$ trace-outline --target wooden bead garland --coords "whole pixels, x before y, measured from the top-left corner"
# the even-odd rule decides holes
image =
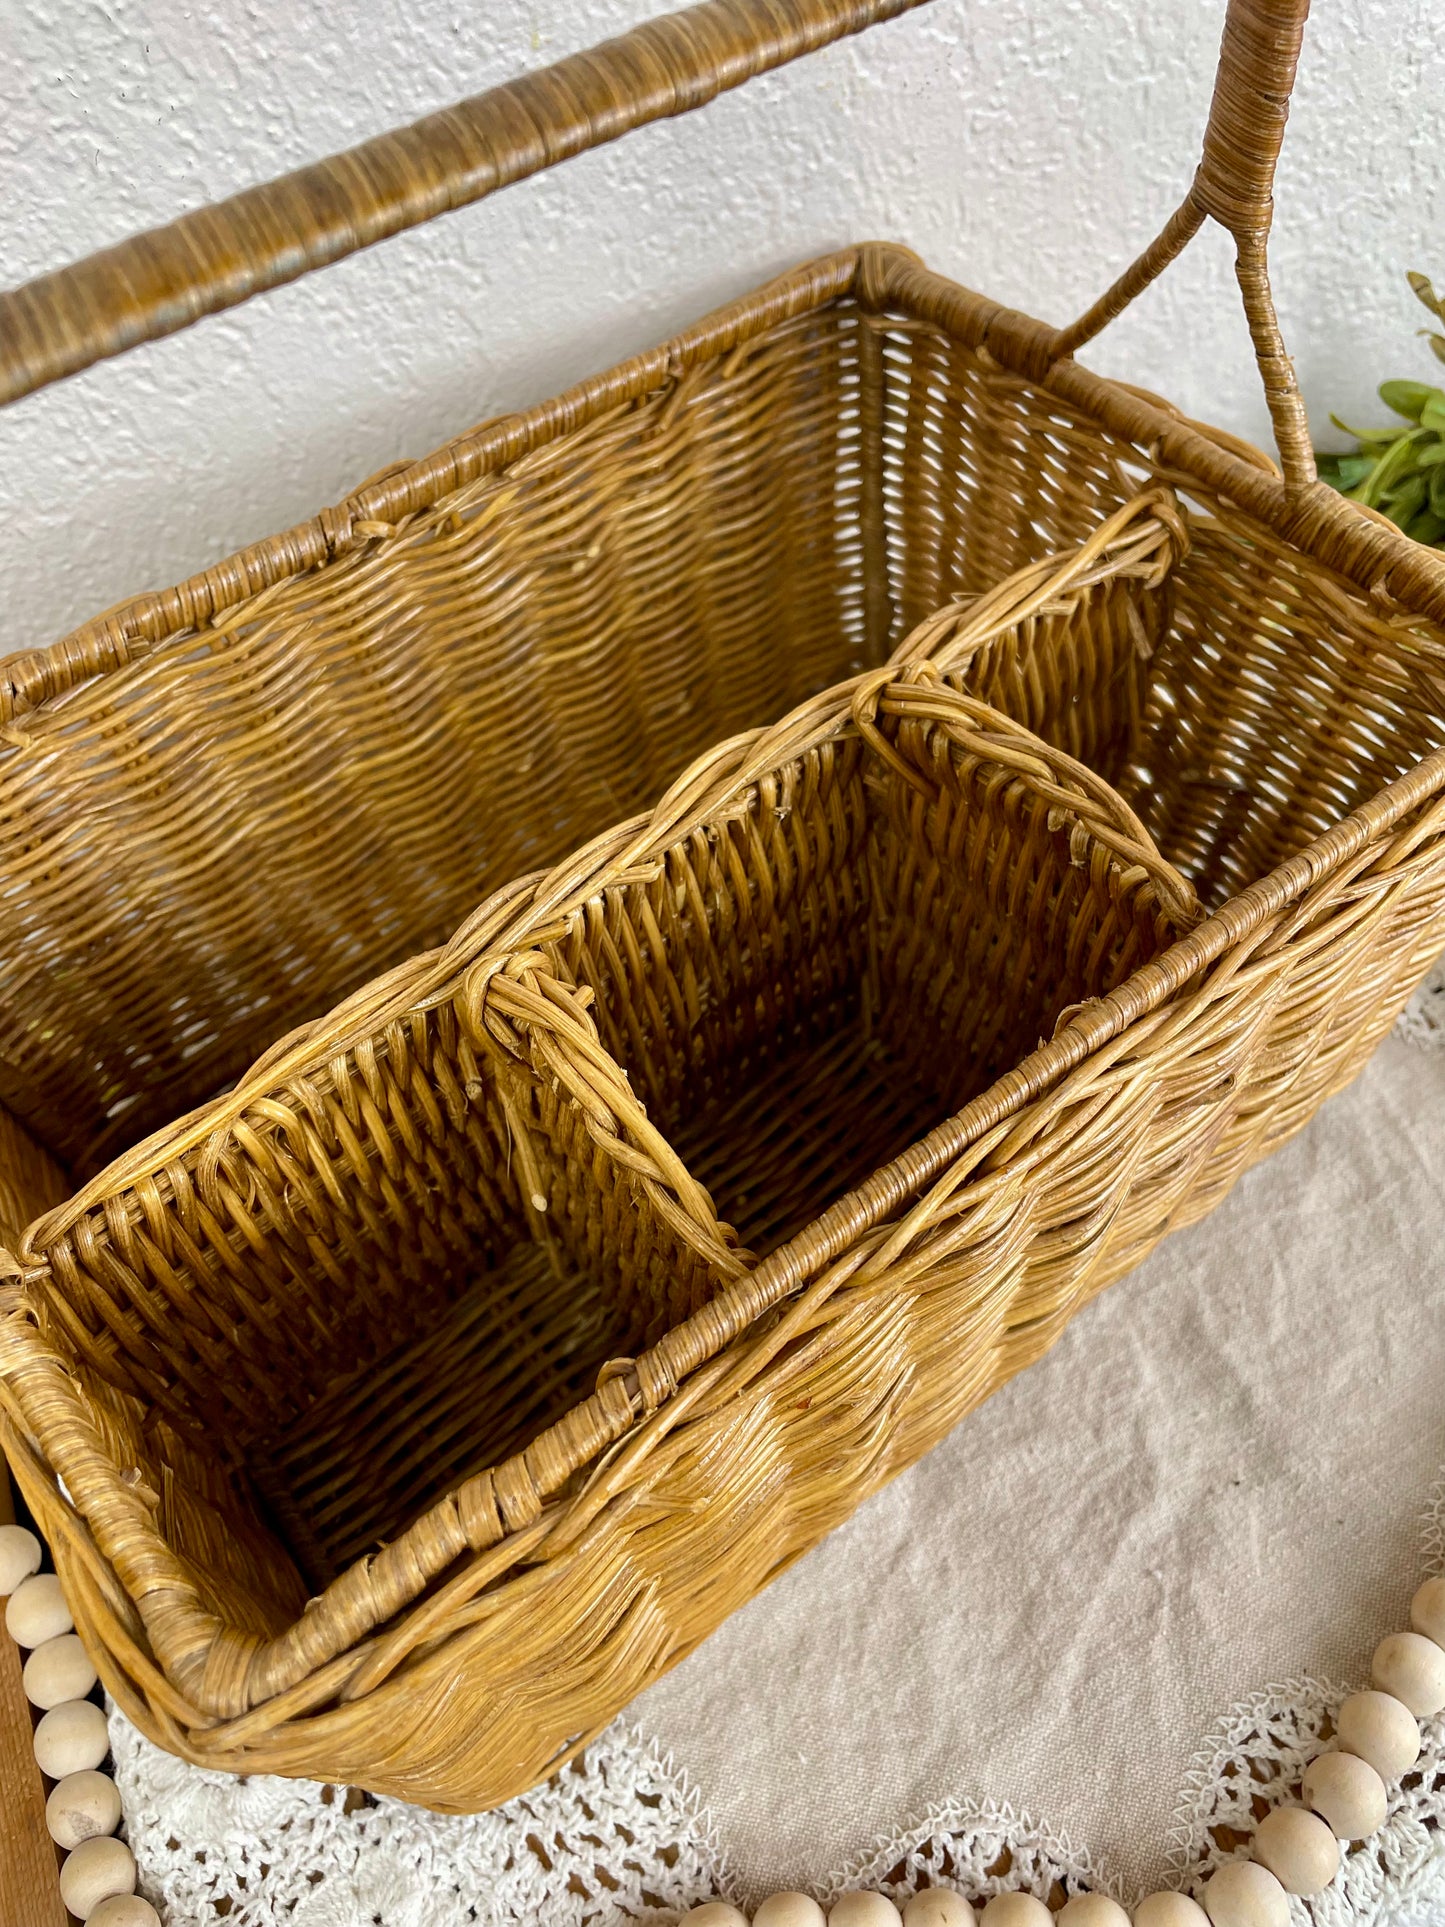
[[[1395,1697],[1416,1717],[1431,1717],[1445,1706],[1445,1652],[1432,1640],[1414,1631],[1404,1631],[1387,1636],[1376,1649],[1372,1664],[1372,1680],[1376,1688]]]
[[[14,1524],[0,1525],[0,1597],[7,1597],[15,1592],[21,1583],[39,1570],[42,1560],[42,1546],[36,1535],[25,1528]]]
[[[33,1649],[23,1668],[22,1682],[27,1698],[40,1710],[47,1711],[68,1701],[84,1699],[97,1683],[97,1672],[77,1634],[66,1633],[49,1640]]]
[[[1134,1910],[1134,1927],[1209,1927],[1208,1917],[1201,1906],[1190,1897],[1172,1890],[1163,1890],[1147,1896]]]
[[[141,1895],[131,1894],[114,1896],[102,1901],[89,1917],[87,1927],[161,1927],[160,1918],[155,1909]]]
[[[822,1927],[826,1917],[821,1907],[809,1896],[800,1892],[789,1890],[774,1894],[764,1901],[754,1917],[753,1927]]]
[[[858,1891],[842,1895],[828,1912],[829,1927],[900,1927],[902,1916],[892,1901],[879,1893]]]
[[[1384,1824],[1387,1812],[1387,1791],[1383,1780],[1372,1765],[1355,1755],[1338,1750],[1319,1754],[1306,1770],[1302,1784],[1306,1803],[1327,1823],[1336,1838],[1348,1841],[1363,1840]]]
[[[903,1913],[904,1927],[975,1927],[975,1916],[969,1903],[953,1889],[929,1887],[921,1890],[908,1901]]]
[[[1342,1703],[1335,1721],[1340,1748],[1367,1761],[1385,1781],[1397,1780],[1415,1764],[1421,1747],[1417,1720],[1401,1702],[1382,1692],[1368,1691],[1351,1695]]]
[[[73,1619],[65,1603],[58,1578],[53,1574],[36,1574],[23,1580],[8,1600],[5,1615],[6,1630],[19,1646],[32,1649],[55,1637],[73,1631]]]
[[[26,1697],[43,1714],[34,1729],[33,1748],[40,1771],[54,1781],[44,1811],[50,1837],[67,1853],[59,1875],[60,1897],[71,1914],[96,1927],[160,1927],[159,1915],[135,1890],[137,1867],[129,1846],[113,1836],[122,1818],[120,1798],[113,1779],[98,1770],[110,1750],[105,1712],[86,1697],[97,1684],[97,1672],[77,1635],[56,1574],[39,1572],[44,1548],[34,1534],[21,1526],[0,1525],[0,1597],[5,1597],[5,1625],[11,1637],[29,1653],[21,1672]]]
[[[1277,1878],[1286,1893],[1307,1897],[1321,1892],[1331,1883],[1341,1864],[1338,1842],[1326,1823],[1315,1814],[1299,1806],[1279,1806],[1266,1815],[1257,1827],[1252,1851],[1255,1858]]]
[[[45,1713],[36,1727],[33,1742],[36,1761],[47,1778],[59,1780],[76,1771],[99,1768],[109,1752],[109,1735],[103,1710],[88,1700],[67,1702]]]
[[[1067,1900],[1055,1918],[1056,1927],[1130,1927],[1128,1914],[1120,1904],[1108,1896],[1095,1891],[1076,1895]]]
[[[1204,1909],[1214,1927],[1290,1927],[1289,1899],[1276,1877],[1266,1868],[1253,1861],[1235,1860],[1222,1865],[1211,1875],[1204,1888]]]

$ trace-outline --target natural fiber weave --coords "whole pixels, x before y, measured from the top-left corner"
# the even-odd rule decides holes
[[[10,669],[0,774],[0,869],[8,899],[0,1209],[13,1233],[14,1310],[0,1322],[3,1439],[110,1691],[162,1743],[209,1764],[345,1780],[445,1807],[486,1806],[532,1782],[1054,1337],[1077,1305],[1216,1198],[1357,1069],[1445,938],[1445,569],[1317,484],[1262,272],[1269,185],[1303,13],[1297,0],[1234,0],[1204,169],[1166,234],[1075,329],[1060,333],[935,278],[902,249],[863,247],[798,270],[649,355],[372,483],[340,510]],[[1210,213],[1232,225],[1287,472],[1069,357]],[[408,956],[501,884],[442,948]]]

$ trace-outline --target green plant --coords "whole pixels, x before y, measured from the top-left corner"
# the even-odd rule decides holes
[[[1377,390],[1383,402],[1403,419],[1405,426],[1357,430],[1332,415],[1334,424],[1357,439],[1355,452],[1317,454],[1319,476],[1350,498],[1380,511],[1417,541],[1445,548],[1445,390],[1415,380],[1388,380]],[[1426,276],[1413,272],[1407,277],[1417,298],[1440,321],[1445,323],[1445,304]],[[1445,335],[1422,329],[1437,359],[1445,363]]]

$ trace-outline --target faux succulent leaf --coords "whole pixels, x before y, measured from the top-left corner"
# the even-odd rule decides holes
[[[1430,483],[1426,476],[1417,473],[1404,480],[1381,504],[1384,513],[1403,530],[1425,506]]]
[[[1439,391],[1424,383],[1406,380],[1387,380],[1380,385],[1378,392],[1382,401],[1395,412],[1413,421],[1420,421],[1423,408]]]
[[[1407,427],[1389,427],[1381,429],[1358,429],[1348,424],[1332,413],[1329,420],[1343,432],[1352,435],[1365,446],[1384,448],[1413,432]]]
[[[1381,513],[1414,539],[1445,551],[1445,387],[1407,379],[1391,379],[1379,385],[1379,397],[1407,425],[1359,430],[1331,414],[1331,421],[1357,442],[1354,451],[1316,452],[1319,479],[1356,502]],[[1433,316],[1445,323],[1445,298],[1425,275],[1412,271],[1407,278],[1414,295]],[[1436,358],[1445,363],[1445,334],[1422,329]]]
[[[1374,458],[1366,455],[1342,455],[1334,460],[1332,480],[1335,486],[1343,490],[1351,489],[1364,480],[1374,466]],[[1441,456],[1445,458],[1445,443],[1440,443]]]

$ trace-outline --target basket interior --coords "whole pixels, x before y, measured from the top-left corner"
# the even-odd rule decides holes
[[[462,1479],[517,1450],[591,1388],[603,1363],[639,1351],[718,1288],[731,1235],[710,1216],[687,1250],[630,1159],[601,1151],[556,1076],[472,1047],[458,1014],[445,1006],[416,1014],[329,1068],[330,1088],[288,1092],[183,1171],[163,1212],[133,1194],[89,1237],[65,1238],[49,1253],[64,1300],[44,1307],[54,1325],[82,1306],[100,1315],[91,1357],[200,1446],[223,1403],[235,1501],[254,1504],[314,1586],[396,1531]],[[585,990],[598,1038],[722,1216],[759,1256],[956,1109],[1047,1035],[1064,1007],[1106,991],[1177,935],[1145,876],[1123,865],[1027,780],[931,726],[904,724],[894,746],[913,774],[905,778],[844,726],[770,773],[727,809],[668,848],[650,880],[620,883],[591,897],[541,953],[569,992]],[[542,1237],[527,1206],[540,1185],[546,1209]],[[608,1144],[626,1140],[625,1117],[607,1126]],[[224,1372],[220,1329],[239,1366]]]
[[[1026,782],[956,746],[945,728],[907,724],[894,744],[915,776],[912,783],[849,734],[773,771],[738,809],[670,848],[661,877],[606,891],[551,949],[559,970],[591,991],[598,1032],[635,1091],[745,1246],[760,1257],[976,1095],[1050,1034],[1062,1009],[1105,992],[1176,935],[1151,892],[1097,847],[1084,860],[1069,824]]]
[[[0,866],[13,919],[4,957],[0,1099],[79,1180],[118,1148],[223,1088],[261,1048],[389,963],[443,938],[489,888],[652,800],[693,753],[882,657],[940,603],[989,588],[1022,563],[1079,541],[1152,475],[1146,455],[914,314],[869,314],[847,297],[781,324],[473,484],[365,547],[22,718],[0,747]],[[671,1248],[631,1189],[586,1156],[576,1121],[539,1103],[535,1124],[549,1166],[551,1246],[538,1242],[502,1091],[445,1003],[412,1016],[286,1088],[217,1154],[166,1161],[40,1249],[44,1323],[103,1413],[112,1459],[156,1490],[162,1533],[190,1561],[203,1597],[240,1623],[284,1624],[305,1594],[473,1471],[507,1456],[716,1283],[705,1257],[658,1295]],[[882,779],[855,745],[779,771],[714,837],[669,851],[663,897],[610,897],[554,947],[558,976],[595,993],[591,1020],[684,1164],[749,1251],[763,1253],[1032,1048],[1063,1008],[1129,964],[1107,948],[1070,975],[1053,940],[1086,906],[999,929],[987,874],[962,881],[935,821]],[[1445,649],[1433,631],[1377,608],[1241,514],[1197,501],[1192,546],[1157,596],[1121,586],[1069,621],[1041,619],[959,670],[957,679],[1112,781],[1206,902],[1222,901],[1445,739]]]

